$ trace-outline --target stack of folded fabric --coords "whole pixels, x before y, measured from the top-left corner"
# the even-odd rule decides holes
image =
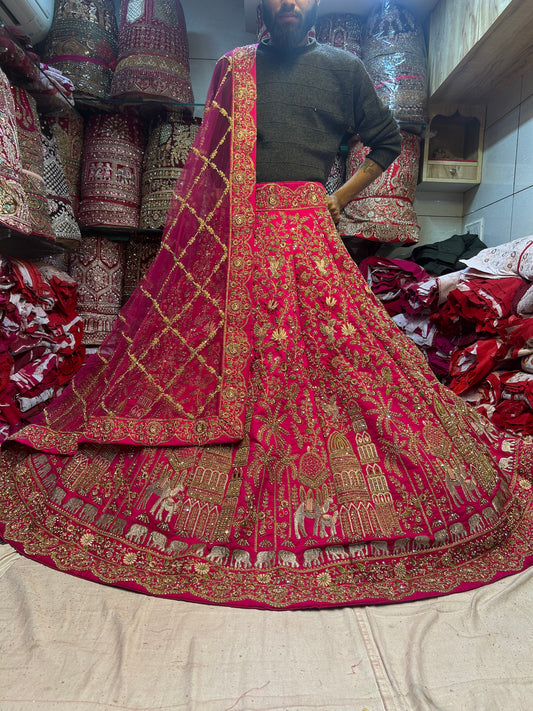
[[[476,256],[461,260],[464,266],[461,270],[437,276],[428,272],[413,261],[392,260],[370,256],[361,263],[360,268],[369,285],[401,330],[413,340],[423,352],[437,377],[499,427],[520,434],[533,435],[533,237],[526,237],[498,247],[480,251]]]
[[[39,413],[51,399],[57,396],[84,362],[85,350],[81,343],[82,335],[82,322],[77,312],[76,284],[71,277],[54,266],[45,264],[37,266],[28,262],[0,257],[0,442],[16,429]]]

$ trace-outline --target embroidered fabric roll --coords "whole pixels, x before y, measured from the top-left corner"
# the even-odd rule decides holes
[[[64,115],[53,116],[47,115],[47,121],[55,137],[57,144],[68,187],[71,204],[75,215],[77,215],[79,207],[80,184],[84,130],[84,119],[74,111]]]
[[[118,30],[113,0],[56,0],[54,16],[51,28],[45,40],[43,56],[45,62],[51,64],[74,83],[76,98],[90,97],[104,99],[108,98],[117,55]]]
[[[23,186],[18,135],[15,113],[15,105],[9,82],[4,72],[0,69],[0,224],[5,227],[13,229],[27,234],[31,231],[30,216],[26,194]]]
[[[184,15],[180,0],[122,0],[119,29],[119,44],[118,59],[111,86],[111,96],[136,100],[167,100],[175,102],[194,103],[190,77],[188,40]]]
[[[397,120],[407,122],[424,122],[427,117],[427,53],[423,29],[421,24],[410,11],[392,2],[387,2],[372,12],[368,18],[362,46],[362,58],[381,99],[391,110]]]
[[[90,226],[138,227],[140,210],[140,185],[144,144],[145,144],[143,120],[135,116],[123,114],[93,114],[87,122],[82,162],[81,199],[78,217],[80,224]]]
[[[468,268],[496,276],[505,277],[517,275],[529,281],[533,281],[533,234],[507,243],[486,249],[472,257],[462,261]]]
[[[165,116],[158,118],[149,135],[143,162],[141,193],[141,205],[139,226],[145,228],[163,228],[168,208],[175,186],[199,127],[200,121],[180,112],[170,112]]]
[[[349,203],[342,212],[338,228],[341,235],[358,237],[373,241],[386,242],[414,243],[418,241],[420,231],[413,205],[417,183],[420,152],[420,137],[402,130],[402,146],[400,156],[369,186],[362,191],[357,198]],[[359,141],[349,147],[347,166],[347,177],[351,177],[363,163],[370,150]]]
[[[363,20],[357,15],[349,13],[334,13],[326,15],[320,16],[317,20],[315,28],[317,41],[323,44],[328,44],[345,50],[360,57],[362,53],[361,48],[364,28],[365,26]]]
[[[339,151],[336,156],[325,186],[327,194],[331,194],[342,186],[346,179],[346,160],[344,152]]]
[[[44,170],[43,174],[52,226],[57,241],[67,245],[74,246],[81,241],[81,233],[75,218],[69,195],[69,191],[56,139],[50,125],[44,116],[40,118],[44,163]]]
[[[152,263],[159,250],[161,243],[160,238],[144,235],[131,235],[125,247],[125,269],[122,292],[122,303],[124,304],[130,297],[139,282],[144,276],[146,272]]]
[[[86,345],[99,345],[110,332],[121,308],[122,287],[124,272],[124,245],[120,242],[112,242],[102,236],[84,236],[79,251],[70,255],[69,273],[78,283],[78,312],[83,321],[84,327],[82,343]]]
[[[36,236],[55,242],[56,238],[52,226],[47,197],[47,192],[44,180],[44,158],[39,117],[35,100],[24,89],[11,85],[11,91],[13,96],[22,170],[22,185],[27,197],[30,217],[31,233]]]

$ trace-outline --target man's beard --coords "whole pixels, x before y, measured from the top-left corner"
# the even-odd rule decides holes
[[[278,23],[273,13],[262,2],[262,8],[263,20],[272,40],[273,44],[282,51],[288,51],[300,45],[309,31],[314,25],[316,21],[318,10],[317,0],[309,10],[302,14],[297,11],[300,16],[300,21],[296,23]]]

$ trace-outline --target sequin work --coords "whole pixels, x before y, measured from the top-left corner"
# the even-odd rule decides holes
[[[192,150],[192,163],[218,179],[218,188],[185,201],[180,192],[158,257],[118,318],[119,383],[110,380],[115,352],[106,341],[98,358],[105,364],[98,378],[75,377],[68,394],[40,423],[21,430],[0,457],[0,519],[2,533],[18,550],[44,563],[79,576],[169,598],[276,609],[404,601],[465,590],[521,570],[533,562],[533,525],[531,483],[533,444],[501,434],[435,379],[419,350],[393,325],[345,250],[327,210],[324,186],[313,183],[282,183],[253,186],[254,150],[254,50],[248,47],[224,58],[216,69],[216,131],[209,111],[203,121],[216,139],[207,143],[201,130]],[[230,241],[211,218],[229,196]],[[222,177],[217,159],[232,135],[231,171]],[[132,321],[137,298],[150,294],[151,315]],[[197,227],[174,246],[172,262],[168,256],[176,230],[188,219]],[[188,253],[205,227],[210,249]],[[152,321],[162,331],[145,338]],[[161,279],[161,264],[172,277],[170,282]],[[183,190],[198,184],[196,171]],[[227,93],[231,76],[233,111]],[[159,290],[150,290],[157,274]],[[209,145],[209,161],[201,149]]]

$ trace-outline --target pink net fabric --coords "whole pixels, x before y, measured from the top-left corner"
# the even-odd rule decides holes
[[[115,328],[63,397],[47,411],[45,419],[20,433],[21,439],[53,451],[73,451],[78,441],[166,444],[232,440],[242,436],[248,372],[251,305],[247,288],[251,277],[250,242],[253,226],[253,188],[255,180],[255,134],[231,120],[232,100],[236,99],[247,113],[255,111],[255,94],[239,84],[239,72],[232,82],[229,56],[217,65],[203,121],[204,130],[198,135],[183,169],[168,214],[160,253],[118,317]],[[244,51],[244,73],[255,67],[255,53]]]

